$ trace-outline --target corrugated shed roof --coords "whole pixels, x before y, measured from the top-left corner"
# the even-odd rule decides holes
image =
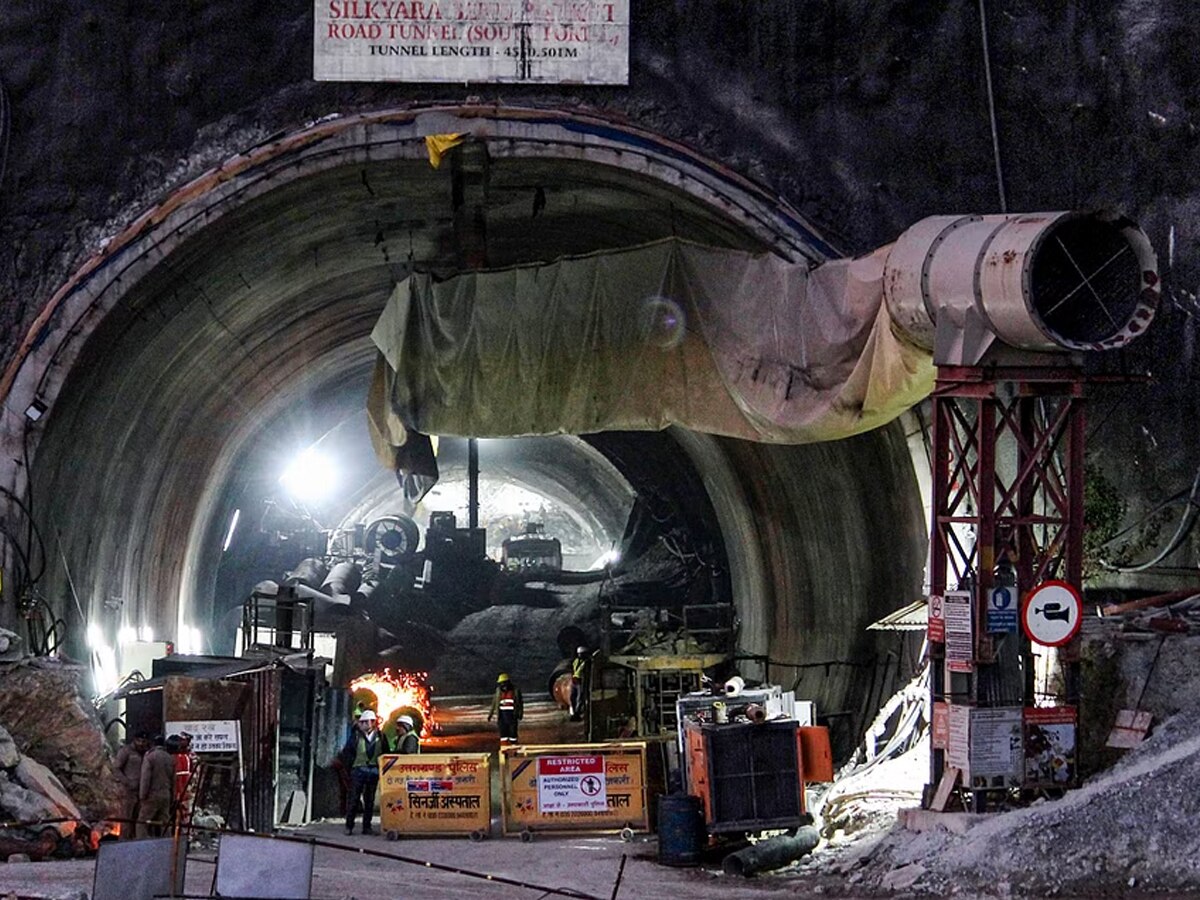
[[[868,630],[909,631],[917,631],[926,630],[928,623],[928,599],[922,598],[882,618],[868,626]]]

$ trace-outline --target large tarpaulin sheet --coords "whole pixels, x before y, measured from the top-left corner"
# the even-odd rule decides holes
[[[885,250],[854,260],[832,260],[813,269],[772,256],[702,246],[674,239],[628,249],[559,260],[550,264],[471,273],[440,282],[418,273],[397,285],[371,335],[380,353],[369,398],[369,416],[377,451],[384,463],[404,470],[403,457],[413,451],[411,433],[478,437],[589,433],[607,430],[658,430],[676,424],[696,431],[774,443],[807,443],[841,438],[881,426],[929,394],[935,378],[931,355],[896,333],[881,297]]]

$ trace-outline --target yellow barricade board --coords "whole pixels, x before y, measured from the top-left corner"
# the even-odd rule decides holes
[[[380,820],[383,831],[407,834],[489,832],[491,809],[490,758],[488,754],[417,754],[413,755],[385,755],[380,758]]]
[[[503,782],[503,828],[505,833],[528,831],[609,831],[629,828],[635,831],[649,831],[645,775],[646,744],[639,742],[616,744],[518,746],[501,750],[501,770]]]

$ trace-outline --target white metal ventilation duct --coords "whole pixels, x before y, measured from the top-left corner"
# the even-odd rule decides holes
[[[1013,348],[1036,351],[1094,351],[1122,347],[1147,330],[1157,307],[1161,288],[1155,255],[1145,234],[1127,218],[1102,213],[1055,212],[1007,216],[933,216],[907,229],[887,251],[883,294],[892,319],[915,343],[934,352],[938,364],[976,364],[996,338]]]
[[[916,223],[894,243],[856,259],[835,259],[816,265],[675,240],[503,270],[471,272],[443,282],[416,273],[397,286],[372,335],[380,353],[368,406],[380,459],[403,470],[414,446],[401,453],[410,433],[493,436],[660,429],[676,423],[695,431],[766,442],[795,444],[836,439],[881,426],[930,393],[937,365],[1054,363],[1066,353],[1119,348],[1147,330],[1161,294],[1155,258],[1146,235],[1125,218],[1099,213],[1054,212],[1007,216],[937,216]]]

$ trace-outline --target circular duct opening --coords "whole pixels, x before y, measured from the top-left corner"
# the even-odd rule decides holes
[[[1143,247],[1126,222],[1090,216],[1064,218],[1052,226],[1042,238],[1030,270],[1030,297],[1035,315],[1053,338],[1074,349],[1092,349],[1099,345],[1113,346],[1125,343],[1139,333],[1150,316],[1141,317],[1149,301],[1151,313],[1157,296],[1153,259],[1145,259],[1149,246]]]

